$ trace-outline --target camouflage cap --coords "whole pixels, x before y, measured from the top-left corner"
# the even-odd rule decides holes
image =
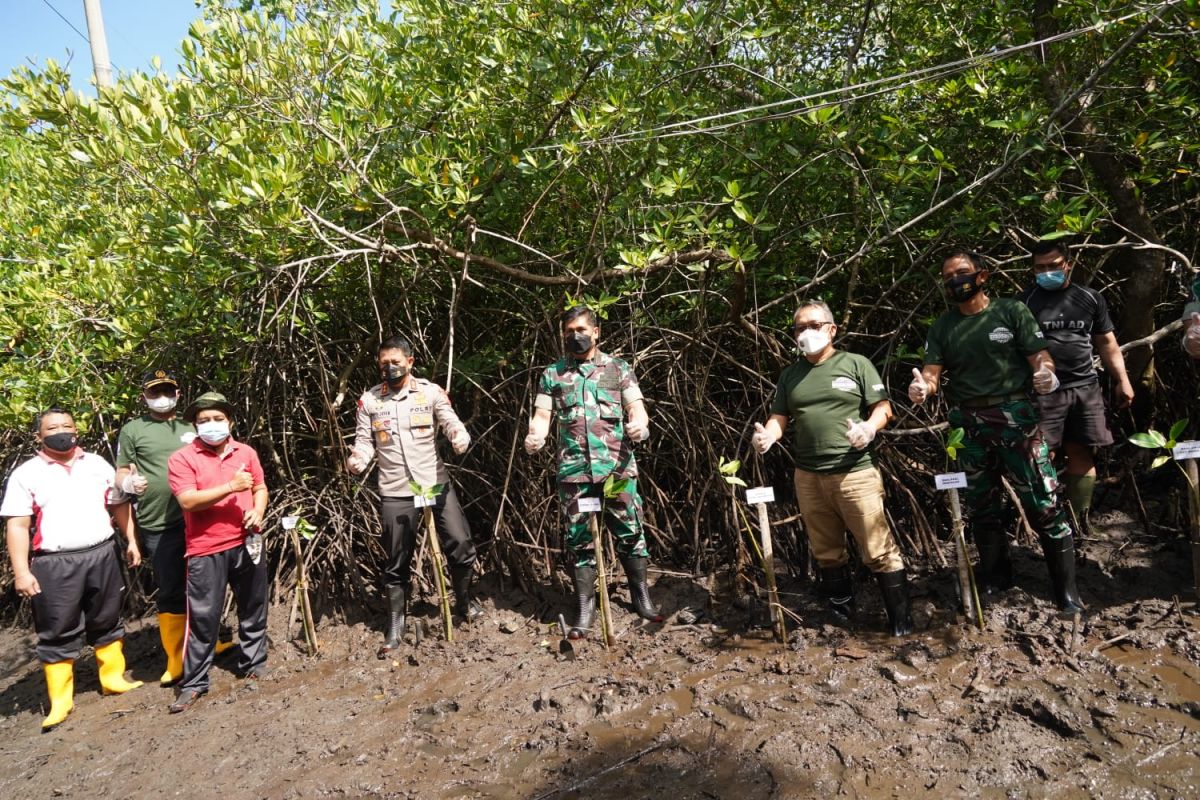
[[[207,392],[196,398],[183,413],[184,420],[193,424],[197,415],[200,411],[215,408],[220,410],[228,416],[233,416],[234,408],[226,399],[224,395],[216,392]]]

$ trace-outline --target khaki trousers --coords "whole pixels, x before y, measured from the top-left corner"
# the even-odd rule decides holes
[[[801,516],[809,539],[812,553],[820,568],[834,568],[848,563],[845,534],[847,530],[854,536],[866,566],[873,572],[891,572],[903,569],[904,565],[899,548],[888,526],[884,510],[884,492],[881,474],[876,467],[844,473],[825,474],[796,469],[794,479],[797,499]]]

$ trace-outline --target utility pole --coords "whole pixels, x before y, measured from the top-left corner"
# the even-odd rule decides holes
[[[95,76],[98,88],[112,86],[112,71],[110,62],[100,6],[100,0],[84,0],[84,5]]]

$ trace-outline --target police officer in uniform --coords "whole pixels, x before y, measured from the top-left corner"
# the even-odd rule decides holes
[[[552,414],[558,426],[557,479],[559,498],[567,518],[566,545],[572,566],[577,604],[577,618],[568,635],[573,639],[585,638],[594,621],[596,567],[587,513],[578,512],[579,498],[602,498],[604,484],[609,475],[629,481],[620,496],[604,501],[605,523],[616,539],[616,549],[628,578],[631,597],[639,615],[654,622],[662,619],[651,599],[647,581],[648,550],[643,532],[642,502],[637,490],[637,467],[631,443],[649,438],[648,418],[641,392],[630,364],[599,351],[600,328],[593,312],[585,306],[576,306],[563,313],[562,330],[567,355],[543,370],[525,443],[526,452],[535,453],[545,445]]]
[[[373,456],[377,458],[384,546],[389,558],[382,578],[390,609],[389,623],[385,639],[377,654],[381,660],[401,644],[405,627],[406,605],[410,586],[412,558],[422,514],[414,500],[413,482],[422,488],[440,486],[433,515],[448,564],[456,603],[456,616],[469,623],[483,616],[482,608],[470,597],[470,581],[476,554],[469,528],[444,464],[436,449],[436,434],[439,426],[458,456],[467,451],[471,438],[442,388],[411,373],[414,363],[412,343],[401,336],[384,339],[376,354],[382,382],[362,394],[357,406],[355,442],[347,459],[347,467],[354,475],[364,472]]]

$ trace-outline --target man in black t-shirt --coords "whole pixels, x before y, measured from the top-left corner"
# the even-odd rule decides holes
[[[1097,353],[1106,371],[1115,381],[1115,401],[1123,409],[1132,401],[1134,394],[1104,298],[1095,290],[1071,283],[1072,265],[1066,245],[1058,241],[1038,241],[1032,248],[1032,265],[1035,281],[1022,298],[1037,319],[1057,368],[1060,388],[1038,398],[1041,417],[1040,425],[1050,450],[1062,454],[1066,468],[1066,495],[1081,533],[1086,536],[1088,513],[1096,480],[1093,448],[1112,444],[1113,438],[1106,421],[1104,400],[1092,356]]]

